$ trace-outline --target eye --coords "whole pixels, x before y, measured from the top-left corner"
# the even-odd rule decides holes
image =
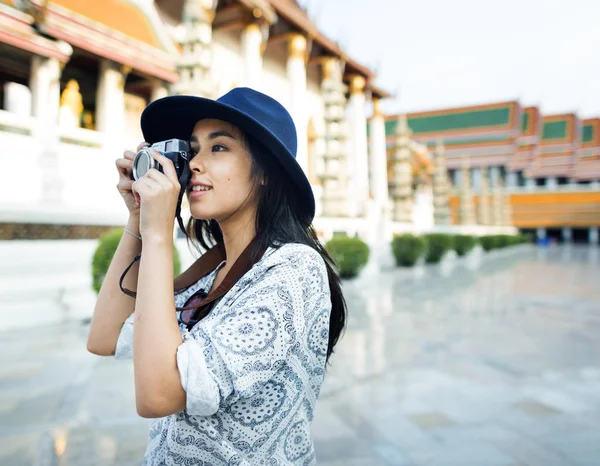
[[[214,152],[218,152],[225,151],[228,149],[224,146],[219,144],[215,144],[214,146],[213,144],[212,151]]]

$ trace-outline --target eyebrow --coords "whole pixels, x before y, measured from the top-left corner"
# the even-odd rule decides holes
[[[211,132],[208,137],[209,141],[215,139],[219,137],[228,137],[232,139],[236,140],[236,138],[228,132],[224,130],[216,130],[218,131]],[[196,135],[192,135],[190,138],[190,142],[194,142],[199,143],[198,137]]]

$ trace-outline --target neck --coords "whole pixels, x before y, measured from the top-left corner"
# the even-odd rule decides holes
[[[231,218],[223,222],[219,222],[219,226],[223,234],[223,239],[226,255],[226,263],[225,270],[228,271],[253,239],[256,235],[255,220],[255,212],[246,212],[239,218]]]

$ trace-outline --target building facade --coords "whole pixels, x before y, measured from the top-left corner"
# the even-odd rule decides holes
[[[539,238],[551,237],[557,240],[598,242],[600,222],[600,118],[580,119],[576,114],[542,115],[538,107],[524,107],[518,101],[507,102],[412,113],[403,116],[412,133],[412,139],[432,150],[439,141],[443,141],[448,176],[453,188],[449,199],[451,223],[456,225],[475,222],[484,225],[510,224],[522,230],[536,234]],[[398,116],[391,115],[385,117],[388,160],[392,160]]]

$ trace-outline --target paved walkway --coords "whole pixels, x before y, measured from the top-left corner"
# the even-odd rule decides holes
[[[344,284],[351,315],[348,330],[333,359],[315,418],[314,431],[319,466],[393,465],[504,466],[600,465],[600,249],[582,246],[538,250],[528,245],[436,266],[388,271]],[[133,397],[133,377],[130,363],[94,357],[85,352],[86,324],[74,324],[37,328],[24,332],[0,333],[0,465],[120,466],[139,464],[146,444],[147,423],[136,416]]]

